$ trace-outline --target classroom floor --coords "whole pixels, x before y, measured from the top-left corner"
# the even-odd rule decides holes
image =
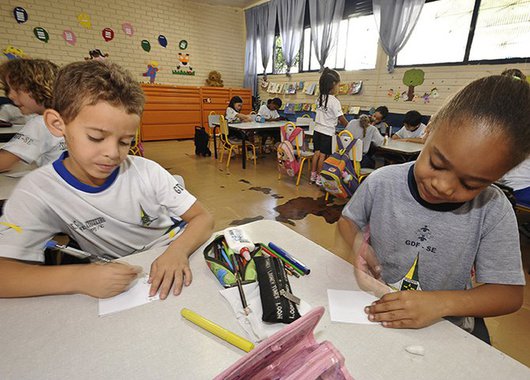
[[[340,251],[339,238],[335,223],[339,218],[344,202],[327,206],[324,201],[324,194],[315,186],[309,185],[305,167],[300,186],[296,187],[293,178],[278,179],[275,156],[269,155],[259,158],[256,166],[247,161],[247,170],[242,170],[240,157],[231,160],[230,170],[225,169],[226,155],[224,164],[220,164],[212,158],[196,157],[194,153],[194,144],[192,140],[144,143],[146,157],[158,162],[170,172],[184,177],[186,188],[196,196],[214,216],[216,221],[215,230],[220,230],[231,225],[237,225],[263,219],[277,220],[341,257],[348,259],[347,253]],[[530,367],[530,286],[527,285],[523,307],[517,312],[506,316],[486,319],[494,347],[500,350],[526,365]],[[522,236],[521,240],[527,284],[530,284],[530,240]]]

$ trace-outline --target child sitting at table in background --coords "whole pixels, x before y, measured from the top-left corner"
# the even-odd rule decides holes
[[[232,97],[226,110],[225,116],[228,123],[239,122],[251,122],[251,116],[240,113],[243,104],[243,100],[238,96]]]
[[[374,126],[378,129],[381,135],[387,135],[388,137],[390,130],[389,126],[385,121],[388,115],[389,111],[387,107],[385,106],[380,106],[376,108],[374,113],[371,117],[371,121]]]
[[[424,143],[424,135],[426,131],[426,125],[421,122],[422,115],[418,111],[412,110],[406,113],[403,122],[404,126],[397,132],[391,137],[394,139],[400,139],[401,141],[405,141],[419,143]]]
[[[258,115],[262,117],[267,121],[277,121],[282,119],[277,111],[277,110],[281,108],[282,104],[282,99],[278,98],[267,99],[267,104],[262,105],[258,111]]]
[[[511,313],[519,309],[523,300],[524,278],[516,219],[512,206],[501,190],[491,184],[528,157],[530,150],[530,84],[503,76],[490,76],[472,82],[450,99],[431,119],[432,130],[420,155],[416,162],[384,167],[369,175],[345,207],[339,223],[340,232],[353,251],[357,279],[367,284],[367,275],[383,282],[397,290],[366,307],[369,320],[394,328],[418,328],[431,325],[443,316],[488,342],[487,330],[481,318]],[[472,286],[472,271],[477,282],[484,285]]]
[[[25,126],[8,142],[0,149],[0,172],[9,171],[19,160],[29,164],[34,162],[39,166],[45,165],[57,159],[66,148],[63,137],[56,137],[52,135],[45,125],[42,115],[45,109],[51,107],[53,95],[52,88],[59,67],[48,60],[36,59],[15,59],[4,62],[0,67],[0,81],[7,95],[20,110],[22,114],[29,116]]]
[[[369,155],[369,151],[372,143],[375,146],[381,146],[384,142],[384,138],[376,127],[370,124],[370,117],[367,115],[362,115],[357,119],[351,120],[348,124],[346,128],[356,139],[361,139],[363,142],[363,157],[361,163],[361,167],[366,168],[375,168],[375,160],[373,156]]]
[[[339,101],[335,96],[338,92],[340,81],[340,76],[337,72],[326,67],[323,71],[319,80],[319,85],[320,93],[316,103],[315,127],[313,137],[314,151],[315,151],[312,163],[312,169],[310,179],[311,183],[315,182],[320,187],[322,183],[319,174],[322,169],[323,164],[328,155],[332,155],[332,139],[336,132],[336,126],[338,122],[345,127],[348,123],[343,114],[341,105]]]
[[[149,275],[151,297],[159,291],[161,299],[165,299],[172,288],[175,295],[179,294],[183,285],[188,286],[192,280],[188,257],[211,235],[214,220],[200,203],[157,163],[140,157],[127,155],[132,141],[139,126],[144,104],[144,95],[139,85],[128,72],[111,62],[92,60],[68,64],[59,71],[55,84],[53,105],[43,113],[46,125],[54,135],[65,137],[68,150],[54,163],[38,169],[25,176],[7,201],[0,224],[0,297],[22,297],[43,295],[80,293],[100,298],[107,298],[125,291],[138,274],[137,268],[122,263],[51,266],[34,265],[44,262],[44,244],[60,232],[74,239],[83,250],[99,255],[111,252],[119,256],[125,256],[155,247],[168,245],[167,250],[152,263]],[[181,235],[177,234],[181,219],[188,223]]]

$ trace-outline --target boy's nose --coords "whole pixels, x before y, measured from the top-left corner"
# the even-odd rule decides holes
[[[454,185],[453,180],[452,180],[447,176],[441,176],[433,179],[431,183],[432,186],[436,191],[439,195],[450,198],[454,193]]]

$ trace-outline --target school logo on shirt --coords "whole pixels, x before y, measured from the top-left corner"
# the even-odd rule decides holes
[[[155,218],[147,214],[141,205],[140,206],[140,216],[141,222],[143,226],[148,226],[153,222],[159,218]]]
[[[27,145],[32,145],[35,141],[35,140],[28,136],[20,133],[16,133],[13,137],[12,139],[15,140],[19,140]]]
[[[103,228],[106,221],[104,217],[96,217],[98,218],[91,219],[84,222],[82,222],[75,220],[70,224],[70,227],[74,230],[95,232]]]
[[[184,189],[183,186],[177,183],[173,188],[173,189],[177,194],[181,194],[182,193]]]

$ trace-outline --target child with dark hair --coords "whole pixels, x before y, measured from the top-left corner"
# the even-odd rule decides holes
[[[373,289],[380,281],[395,289],[365,308],[368,319],[390,328],[419,328],[431,325],[441,318],[446,318],[484,340],[490,340],[482,318],[512,313],[522,307],[524,279],[516,217],[512,206],[501,190],[492,184],[528,157],[530,150],[530,84],[504,76],[491,76],[474,81],[461,90],[434,115],[429,124],[432,130],[416,162],[383,167],[368,176],[345,207],[339,223],[340,232],[352,250],[357,280]]]
[[[238,96],[232,97],[226,110],[225,116],[228,123],[235,122],[251,122],[251,117],[240,112],[242,108],[243,102],[242,98]]]
[[[388,116],[389,112],[388,108],[385,106],[380,106],[376,108],[374,113],[371,118],[372,124],[373,125],[377,128],[382,135],[389,135],[389,127],[385,120],[386,120],[387,116]]]
[[[281,108],[282,104],[282,100],[279,98],[271,98],[273,99],[268,99],[267,104],[262,105],[257,114],[264,118],[268,121],[277,121],[281,119],[281,118],[277,110]]]
[[[393,139],[399,139],[405,141],[420,143],[424,143],[424,136],[426,129],[426,125],[421,122],[422,116],[418,111],[412,110],[413,111],[408,111],[405,115],[403,123],[404,125],[401,129],[392,136]]]
[[[349,124],[343,114],[341,105],[339,101],[335,96],[337,94],[340,82],[340,75],[335,71],[325,67],[322,73],[319,82],[319,89],[320,93],[316,103],[317,107],[316,109],[315,124],[313,139],[315,153],[312,162],[312,170],[310,180],[320,186],[321,182],[319,174],[322,169],[324,161],[332,152],[332,139],[336,132],[336,126],[338,122],[345,127]]]
[[[362,115],[357,119],[351,120],[348,124],[346,128],[352,134],[354,138],[361,139],[363,142],[363,157],[361,163],[361,167],[366,168],[375,168],[375,157],[369,153],[372,144],[377,147],[382,145],[384,142],[384,138],[376,127],[370,124],[370,119],[368,115]]]

